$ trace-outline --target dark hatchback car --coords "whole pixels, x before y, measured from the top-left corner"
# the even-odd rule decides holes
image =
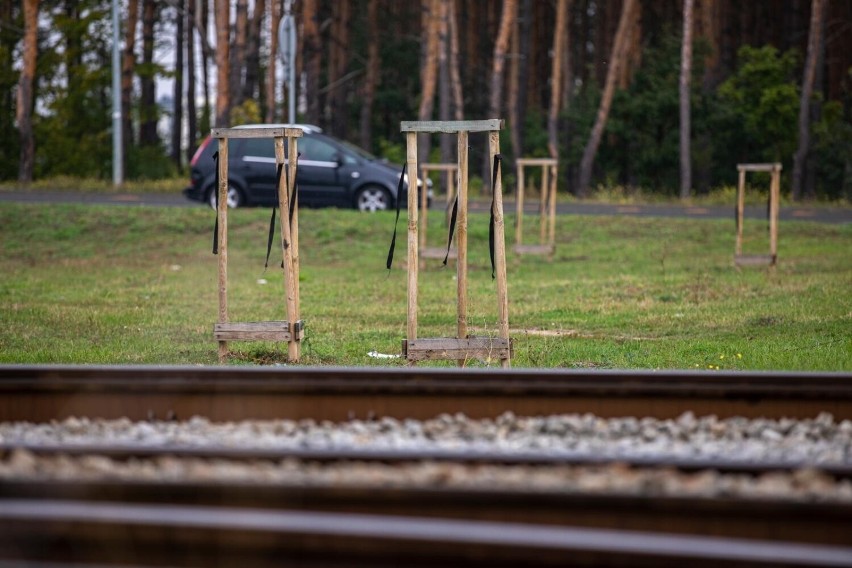
[[[390,164],[355,146],[322,133],[320,128],[308,125],[295,125],[303,130],[303,136],[298,141],[299,159],[297,173],[300,206],[333,206],[371,211],[395,208],[401,166]],[[270,138],[229,139],[229,155],[228,174],[229,180],[228,207],[238,207],[248,205],[274,205],[278,204],[274,150],[274,141]],[[208,203],[215,207],[215,162],[213,157],[218,145],[209,137],[204,140],[191,161],[190,186],[182,191],[187,198]],[[405,207],[407,198],[407,174],[406,176],[401,206]],[[290,126],[286,125],[245,125],[250,126]]]

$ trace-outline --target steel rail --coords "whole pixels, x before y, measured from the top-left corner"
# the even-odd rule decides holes
[[[689,410],[698,415],[806,418],[828,411],[837,419],[852,419],[852,377],[849,373],[646,371],[509,369],[288,367],[284,368],[119,366],[9,366],[0,366],[0,421],[48,421],[72,417],[150,419],[186,419],[196,414],[214,421],[287,418],[339,421],[386,416],[423,419],[443,413],[463,413],[472,418],[495,417],[507,411],[523,416],[589,412],[602,417],[627,416],[671,418]]]
[[[575,566],[781,566],[852,566],[852,548],[697,536],[663,534],[651,532],[536,525],[518,523],[306,511],[141,504],[24,500],[0,501],[0,557],[53,561],[184,565],[271,566],[291,561],[306,566],[420,566],[439,564],[447,566],[544,566],[570,563]]]

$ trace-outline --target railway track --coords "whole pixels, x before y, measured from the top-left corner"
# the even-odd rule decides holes
[[[828,411],[838,420],[852,419],[852,378],[849,374],[737,372],[505,370],[434,368],[330,368],[142,367],[0,366],[0,421],[46,421],[75,417],[183,420],[198,414],[216,422],[255,419],[306,419],[338,421],[382,417],[425,419],[444,413],[463,413],[472,418],[495,417],[507,411],[526,416],[590,412],[601,417],[627,416],[673,418],[689,410],[697,415],[806,418]]]
[[[650,488],[639,493],[572,491],[522,487],[340,483],[292,481],[256,482],[249,479],[90,479],[0,478],[0,568],[8,565],[187,566],[266,566],[288,564],[303,566],[551,566],[852,566],[852,504],[845,501],[667,495]],[[259,368],[0,366],[0,421],[48,422],[76,418],[178,421],[201,415],[211,422],[278,419],[344,422],[354,419],[426,419],[459,412],[474,418],[495,418],[507,412],[520,416],[590,413],[603,417],[638,416],[673,419],[685,412],[723,417],[810,418],[827,411],[838,420],[852,419],[852,375],[832,373],[738,373],[416,369]],[[500,453],[440,450],[332,449],[33,445],[0,443],[0,463],[19,451],[38,459],[86,460],[88,455],[119,463],[152,462],[165,459],[238,464],[309,464],[315,468],[380,466],[390,468],[445,465],[477,471],[487,468],[581,469],[654,470],[701,476],[704,471],[751,477],[786,475],[809,463],[601,455],[578,452],[526,452]],[[852,465],[836,463],[819,465],[820,475],[846,484],[852,476]]]

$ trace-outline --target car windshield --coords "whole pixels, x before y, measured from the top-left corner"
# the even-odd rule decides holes
[[[355,145],[343,140],[338,140],[344,147],[357,155],[361,158],[371,161],[377,160],[377,157],[371,154],[365,150]]]

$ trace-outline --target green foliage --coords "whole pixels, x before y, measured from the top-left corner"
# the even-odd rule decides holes
[[[158,180],[173,177],[177,174],[176,165],[165,152],[161,145],[155,146],[133,146],[128,149],[126,163],[126,178],[130,180]]]
[[[817,190],[818,195],[832,200],[841,198],[852,199],[852,117],[844,115],[844,109],[838,101],[831,101],[823,105],[820,120],[813,125],[813,134],[811,152],[811,163],[816,169],[819,186]]]
[[[260,107],[257,102],[252,99],[247,99],[240,105],[231,109],[230,118],[230,125],[235,126],[246,124],[257,124],[262,122],[260,111]]]

